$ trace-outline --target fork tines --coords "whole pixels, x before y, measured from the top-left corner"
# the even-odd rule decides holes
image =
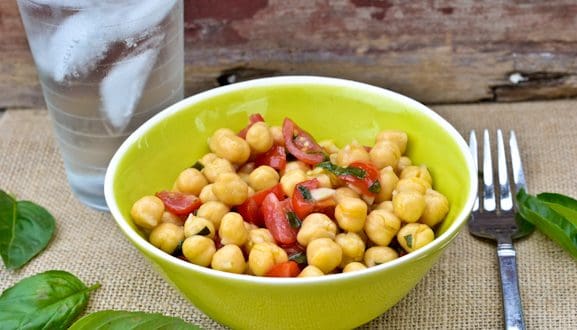
[[[499,128],[497,131],[497,168],[498,186],[495,188],[494,179],[494,171],[489,132],[486,128],[483,132],[483,156],[482,167],[479,167],[478,148],[477,140],[475,130],[471,131],[469,139],[469,147],[479,174],[479,180],[483,182],[477,199],[474,205],[473,211],[479,211],[480,205],[483,212],[502,211],[512,211],[514,206],[514,199],[509,179],[509,173],[511,173],[512,180],[515,186],[514,193],[525,187],[525,180],[518,146],[516,136],[514,131],[510,131],[509,138],[510,163],[511,171],[509,171],[509,163],[507,159],[503,134]],[[498,193],[499,199],[495,199]],[[482,196],[482,200],[478,199]]]

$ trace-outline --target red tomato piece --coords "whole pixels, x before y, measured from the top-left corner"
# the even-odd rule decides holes
[[[271,233],[276,242],[281,245],[290,245],[296,242],[298,229],[291,226],[287,217],[287,213],[290,212],[290,199],[286,199],[281,202],[274,193],[269,193],[265,198],[262,204],[261,209],[263,216],[265,226]]]
[[[184,194],[179,192],[169,191],[160,191],[155,195],[162,200],[164,204],[166,209],[170,212],[178,216],[182,216],[187,215],[191,213],[197,209],[202,205],[202,201],[197,197],[193,195]]]
[[[238,133],[238,136],[244,138],[242,139],[246,138],[246,135],[248,131],[255,123],[260,122],[264,122],[264,118],[258,113],[254,114],[251,114],[249,117],[249,124]]]
[[[298,159],[310,165],[315,165],[325,160],[326,156],[323,149],[310,134],[303,130],[298,126],[289,118],[284,118],[282,130],[285,142],[285,146],[289,153],[290,153]]]
[[[284,192],[281,185],[278,184],[273,187],[269,189],[263,190],[256,193],[240,205],[236,206],[236,211],[242,216],[245,221],[252,223],[260,227],[264,226],[264,222],[263,217],[261,210],[261,206],[265,198],[269,193],[273,193],[279,199],[284,199]]]
[[[255,164],[257,167],[263,165],[267,165],[277,170],[277,171],[281,171],[285,168],[287,161],[285,147],[277,145],[272,145],[274,146],[265,153],[257,156],[255,160]]]
[[[292,261],[289,261],[276,264],[265,274],[265,276],[272,277],[296,277],[300,274],[300,270],[299,266],[296,262]]]
[[[347,167],[352,167],[362,169],[365,173],[364,177],[361,178],[357,176],[350,174],[342,175],[338,176],[344,181],[352,185],[361,191],[364,195],[371,196],[375,196],[381,189],[379,181],[379,170],[373,165],[369,163],[361,162],[353,162]]]
[[[320,182],[316,179],[309,180],[298,183],[295,187],[291,201],[292,208],[299,219],[304,220],[305,217],[314,212],[324,213],[330,216],[334,212],[334,208],[336,205],[335,201],[331,198],[320,200],[314,200],[310,195],[310,191],[320,187]]]

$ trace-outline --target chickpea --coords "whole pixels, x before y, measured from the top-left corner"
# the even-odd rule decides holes
[[[246,251],[250,253],[255,244],[266,242],[272,243],[276,243],[272,235],[268,229],[264,228],[257,228],[249,231],[249,236],[248,240],[245,245],[245,247]]]
[[[383,210],[388,211],[392,213],[394,212],[393,202],[390,200],[386,200],[388,201],[384,201],[375,206],[374,210]]]
[[[399,179],[394,170],[392,166],[388,166],[383,168],[379,171],[379,181],[381,186],[381,190],[377,195],[375,200],[378,204],[383,201],[390,201],[392,198],[392,193],[398,183]]]
[[[249,254],[248,263],[249,273],[259,276],[265,275],[274,265],[279,263],[288,261],[288,257],[285,251],[274,243],[265,242],[261,243],[258,243],[254,245]]]
[[[418,192],[408,191],[401,191],[394,194],[393,198],[393,202],[394,210],[395,215],[405,222],[412,223],[418,221],[422,214],[424,210],[425,206],[425,200],[424,195]]]
[[[335,197],[334,197],[338,204],[342,199],[347,198],[360,198],[360,194],[352,189],[348,187],[340,187],[338,188],[337,188],[335,193]]]
[[[335,183],[337,182],[337,178],[332,174],[328,173],[323,169],[318,167],[313,169],[306,172],[307,178],[308,179],[317,179],[319,182],[319,186],[322,188],[332,188]]]
[[[200,191],[199,198],[203,203],[205,203],[209,201],[218,201],[218,199],[214,193],[213,190],[214,183],[211,183],[207,185]]]
[[[249,179],[250,175],[255,168],[256,168],[256,164],[253,162],[250,162],[246,163],[238,169],[237,173],[241,179],[247,183],[248,184],[250,184]]]
[[[150,243],[167,253],[171,254],[175,251],[178,246],[185,238],[184,233],[183,227],[170,223],[162,223],[154,228],[150,234],[149,239]]]
[[[323,140],[318,142],[319,146],[321,146],[324,150],[325,152],[329,154],[338,153],[339,149],[340,150],[333,140],[331,139],[327,140]]]
[[[379,133],[376,138],[376,142],[383,141],[390,141],[396,144],[401,154],[405,153],[408,141],[408,137],[406,133],[402,131],[388,130]]]
[[[201,206],[197,211],[196,215],[199,217],[205,218],[213,223],[216,230],[218,230],[223,216],[230,211],[229,207],[223,203],[219,201],[208,201]]]
[[[371,267],[379,265],[398,258],[398,253],[393,249],[387,246],[375,246],[366,250],[364,260],[366,266]]]
[[[283,172],[282,171],[283,175],[293,170],[300,170],[305,173],[312,169],[305,163],[297,160],[298,161],[293,161],[287,162],[287,163]]]
[[[221,240],[222,244],[235,244],[239,246],[244,245],[248,241],[249,237],[249,232],[245,226],[244,221],[241,215],[235,212],[229,212],[223,216],[220,225],[218,232]]]
[[[161,199],[157,197],[152,195],[148,195],[141,198],[134,203],[131,209],[131,216],[137,226],[147,230],[153,229],[155,227],[160,223],[163,213],[165,209],[164,204]]]
[[[442,194],[432,189],[428,189],[425,194],[425,208],[423,212],[419,221],[420,222],[425,224],[432,228],[442,221],[448,213],[449,209],[449,203],[446,197]]]
[[[212,258],[211,265],[213,269],[227,272],[232,273],[240,274],[244,273],[247,266],[242,250],[236,245],[232,244],[228,244],[223,246],[215,252]]]
[[[307,246],[312,241],[319,238],[327,238],[334,239],[336,235],[338,229],[336,224],[326,215],[321,213],[311,213],[302,221],[300,229],[297,235],[297,241],[303,246]]]
[[[325,274],[317,267],[312,265],[308,265],[299,273],[298,277],[313,277],[322,276]]]
[[[430,185],[426,181],[416,177],[409,178],[405,178],[399,180],[394,190],[397,192],[406,191],[410,192],[412,191],[417,192],[421,194],[425,193],[427,189],[430,189]]]
[[[342,260],[342,250],[341,246],[329,238],[318,238],[313,240],[308,244],[306,252],[308,264],[315,266],[321,270],[325,274],[332,272],[337,266],[339,266]]]
[[[307,180],[307,177],[304,171],[300,170],[292,170],[285,173],[280,179],[280,181],[283,191],[287,196],[292,197],[294,190],[295,186],[299,183]]]
[[[233,164],[242,164],[246,162],[250,156],[250,146],[246,141],[235,134],[235,132],[227,128],[221,128],[214,132],[213,136],[209,140],[209,149],[218,156],[228,160]]]
[[[182,250],[183,254],[188,261],[194,264],[202,266],[207,267],[211,264],[212,258],[216,250],[215,244],[213,240],[209,238],[204,236],[195,235],[185,239],[182,245]]]
[[[387,166],[396,167],[401,155],[399,148],[395,143],[387,140],[381,140],[374,145],[369,152],[370,160],[377,168],[381,169]]]
[[[351,163],[359,161],[362,162],[369,162],[371,161],[369,153],[366,151],[365,147],[359,144],[359,143],[355,141],[351,143],[346,145],[337,153],[336,162],[337,165],[345,167]]]
[[[360,262],[350,262],[343,267],[342,272],[344,273],[357,271],[367,269],[367,266],[364,264]]]
[[[167,211],[164,211],[161,217],[160,222],[163,223],[170,223],[175,224],[180,226],[184,225],[184,220],[172,213]]]
[[[355,232],[360,231],[364,227],[367,214],[368,207],[366,203],[362,200],[358,198],[344,197],[339,200],[339,201],[335,209],[335,218],[338,223],[340,228],[346,231]]]
[[[235,173],[235,169],[229,161],[223,158],[218,157],[210,162],[205,164],[203,170],[201,171],[210,183],[215,182],[219,175],[223,173]]]
[[[404,168],[401,173],[400,178],[403,179],[415,177],[420,179],[423,180],[428,183],[428,188],[430,188],[432,184],[433,181],[430,173],[428,169],[425,165],[421,165],[417,166],[415,165],[411,165]]]
[[[204,236],[209,238],[214,239],[216,231],[215,227],[213,222],[207,219],[191,214],[188,217],[184,225],[184,236],[189,237],[196,235]]]
[[[372,210],[367,217],[364,229],[369,239],[374,243],[380,246],[388,246],[398,232],[401,226],[401,220],[390,211],[382,210]]]
[[[269,129],[274,142],[274,144],[280,145],[281,146],[285,146],[284,136],[282,132],[282,128],[279,126],[271,126]]]
[[[221,173],[217,178],[213,186],[213,191],[216,197],[222,202],[227,205],[232,206],[239,205],[243,203],[248,197],[248,186],[237,174],[233,173]]]
[[[433,231],[430,227],[425,224],[417,223],[410,223],[403,226],[399,231],[397,235],[397,239],[399,243],[404,250],[408,252],[412,252],[426,245],[431,242],[435,239],[435,235]]]
[[[278,172],[272,167],[265,165],[260,166],[250,173],[248,180],[249,185],[256,191],[259,191],[271,188],[278,184],[280,178]]]
[[[412,165],[412,163],[411,159],[405,156],[401,156],[397,164],[396,169],[396,173],[402,173],[402,172],[404,169],[405,168],[411,165]]]
[[[207,185],[208,181],[202,173],[198,169],[194,168],[187,168],[180,173],[176,180],[174,184],[174,190],[187,194],[191,194],[197,196],[199,195],[203,187]]]
[[[352,262],[358,261],[362,261],[364,256],[365,248],[365,244],[361,237],[355,233],[350,232],[346,233],[342,233],[337,235],[335,239],[336,243],[341,246],[342,252],[342,257],[341,266],[344,266]]]
[[[266,152],[273,146],[274,142],[274,138],[268,126],[265,122],[256,122],[248,129],[245,140],[246,140],[253,154],[261,154]]]
[[[208,153],[204,155],[198,160],[199,163],[203,165],[203,167],[212,162],[218,158],[219,158],[216,154],[212,153]]]

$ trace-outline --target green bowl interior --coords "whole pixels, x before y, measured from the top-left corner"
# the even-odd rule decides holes
[[[190,166],[208,150],[207,139],[217,128],[228,127],[234,130],[240,130],[247,124],[249,114],[261,113],[267,122],[273,125],[280,125],[284,117],[289,117],[318,140],[331,139],[341,146],[355,139],[364,145],[373,145],[376,134],[382,129],[399,129],[407,132],[409,137],[407,155],[417,164],[427,164],[434,180],[434,188],[447,196],[451,205],[451,210],[442,226],[437,229],[439,235],[447,230],[466,204],[471,183],[466,161],[454,137],[447,133],[439,121],[434,121],[421,111],[424,107],[418,103],[397,95],[393,98],[376,95],[380,90],[313,84],[305,85],[290,84],[252,87],[248,89],[240,89],[225,93],[217,93],[213,96],[188,105],[180,109],[169,109],[172,114],[153,124],[130,145],[120,159],[113,180],[114,198],[124,218],[136,230],[130,219],[130,207],[139,198],[157,191],[170,188],[179,172]]]

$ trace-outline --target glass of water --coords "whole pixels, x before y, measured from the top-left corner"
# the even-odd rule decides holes
[[[154,114],[183,98],[184,63],[183,52],[183,0],[17,0],[31,50],[36,66],[46,105],[49,111],[54,132],[65,167],[67,178],[73,192],[82,203],[99,210],[107,210],[103,190],[103,184],[106,168],[115,151],[129,134]]]

